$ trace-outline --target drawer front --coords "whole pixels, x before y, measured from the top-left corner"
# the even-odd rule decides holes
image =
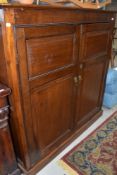
[[[25,39],[27,55],[27,61],[29,78],[32,78],[43,74],[47,74],[60,69],[64,69],[65,67],[69,67],[74,65],[75,59],[74,51],[75,41],[75,27],[71,26],[56,26],[50,27],[40,27],[29,29],[25,29]]]
[[[82,39],[81,43],[82,47],[80,50],[81,50],[81,55],[80,59],[86,61],[94,59],[104,55],[107,55],[108,53],[109,36],[110,31],[109,28],[110,28],[109,24],[86,24],[88,25],[83,25],[82,28]]]

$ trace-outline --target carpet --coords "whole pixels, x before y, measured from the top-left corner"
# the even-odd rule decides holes
[[[63,157],[60,159],[58,163],[66,172],[67,173],[63,175],[117,175],[117,112],[115,112],[95,130],[69,152]]]

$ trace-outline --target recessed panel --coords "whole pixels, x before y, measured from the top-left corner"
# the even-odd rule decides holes
[[[99,23],[94,24],[86,24],[82,25],[82,29],[81,33],[82,37],[81,43],[82,47],[80,47],[80,60],[86,61],[99,58],[102,56],[108,55],[108,47],[110,39],[110,24],[106,23],[105,24],[101,23]]]
[[[72,113],[73,93],[73,77],[71,76],[69,77],[64,77],[57,80],[49,83],[42,86],[31,94],[31,103],[36,105],[32,105],[32,118],[34,126],[34,134],[36,138],[36,142],[39,147],[41,152],[55,144],[59,139],[64,137],[65,136],[70,132],[73,120]]]
[[[74,61],[73,54],[73,36],[75,35],[70,34],[68,35],[57,36],[49,37],[45,37],[34,39],[30,39],[26,41],[27,50],[27,54],[28,68],[29,77],[33,77],[37,76],[41,74],[48,73],[57,69],[62,68],[66,66],[72,65]]]
[[[88,59],[95,58],[98,56],[104,55],[107,54],[108,38],[108,33],[106,32],[95,32],[93,33],[87,33],[85,36],[84,43],[85,41],[85,46],[83,50],[84,55],[84,59]]]

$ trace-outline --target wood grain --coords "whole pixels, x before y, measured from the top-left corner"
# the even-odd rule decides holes
[[[11,88],[12,92],[9,98],[11,107],[10,120],[10,126],[12,130],[13,140],[15,146],[15,150],[19,166],[25,174],[33,175],[48,162],[63,148],[84,129],[89,126],[89,124],[102,114],[102,110],[101,110],[107,70],[111,53],[112,41],[112,34],[114,25],[115,13],[93,10],[88,10],[68,8],[63,8],[35,6],[31,5],[27,6],[23,5],[10,5],[8,6],[2,6],[1,30],[0,41],[2,48],[0,67],[4,66],[7,71],[1,71],[0,79],[4,82]]]

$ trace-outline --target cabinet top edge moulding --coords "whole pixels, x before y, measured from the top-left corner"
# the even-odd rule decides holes
[[[101,10],[86,9],[73,7],[60,7],[36,5],[25,5],[19,4],[21,5],[14,4],[16,5],[10,4],[3,4],[5,5],[0,5],[0,19],[1,23],[3,20],[4,22],[18,25],[41,25],[49,23],[49,24],[58,23],[74,23],[76,24],[96,22],[109,22],[114,20],[113,15],[114,12]],[[60,14],[62,17],[62,19],[59,18]],[[70,16],[69,14],[70,12]],[[87,14],[88,12],[88,16]]]

